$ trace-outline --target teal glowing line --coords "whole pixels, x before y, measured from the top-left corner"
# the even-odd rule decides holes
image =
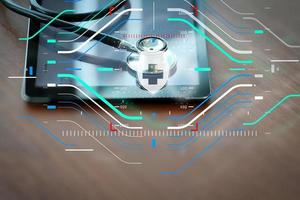
[[[196,70],[194,71],[201,72],[210,72],[211,70],[211,68],[209,67],[204,68],[198,67],[194,69]]]
[[[47,60],[47,64],[52,65],[56,64],[58,62],[55,60]]]
[[[113,68],[107,67],[100,67],[96,68],[97,71],[104,72],[112,72],[113,70]]]
[[[264,30],[263,30],[258,29],[254,31],[254,33],[259,35],[260,34],[264,34]]]
[[[247,69],[245,68],[229,68],[230,71],[245,71]]]
[[[33,39],[35,37],[50,25],[62,15],[68,12],[75,12],[75,10],[64,10],[61,12],[50,21],[37,31],[36,33],[29,37],[23,38],[19,38],[19,40],[23,41],[27,41]]]
[[[239,64],[252,64],[253,62],[253,60],[241,60],[237,59],[232,56],[216,43],[211,39],[203,32],[199,29],[193,25],[193,24],[186,20],[181,18],[168,18],[168,21],[177,22],[182,22],[186,24],[196,31],[197,33],[203,37],[211,44],[223,54],[232,61]]]
[[[113,3],[116,1],[114,0],[110,1],[107,5],[108,6],[106,6],[92,17],[89,21],[84,22],[84,23],[82,21],[78,26],[80,27],[78,29],[72,32],[58,32],[58,34],[64,35],[76,33],[84,27],[98,16],[102,11],[108,7]],[[82,23],[84,24],[82,26],[81,26]]]
[[[48,43],[52,44],[57,42],[57,40],[55,39],[48,39],[47,42]]]
[[[70,78],[75,80],[80,83],[84,87],[98,98],[103,102],[116,113],[123,118],[127,120],[133,120],[137,121],[139,120],[143,120],[143,116],[129,116],[123,113],[117,109],[109,102],[95,90],[82,80],[78,77],[72,74],[57,74],[57,77],[60,78]]]
[[[267,116],[273,111],[280,105],[287,100],[287,99],[296,97],[300,97],[300,94],[291,94],[286,96],[277,103],[272,107],[256,120],[251,122],[246,122],[242,124],[245,126],[252,126],[257,124]]]

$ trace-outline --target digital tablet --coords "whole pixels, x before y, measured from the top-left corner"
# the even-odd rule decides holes
[[[193,23],[199,30],[205,31],[187,15],[179,12],[168,12],[167,8],[182,8],[192,13],[195,11],[187,2],[180,0],[171,0],[151,1],[135,0],[130,2],[132,8],[143,8],[143,12],[132,12],[107,28],[103,32],[128,41],[134,44],[143,37],[150,36],[157,36],[166,40],[169,48],[175,55],[177,59],[176,70],[169,79],[165,87],[153,95],[143,88],[137,83],[136,78],[128,70],[127,58],[129,53],[125,51],[115,49],[98,41],[91,41],[79,51],[69,55],[58,54],[58,50],[70,50],[77,47],[89,38],[79,36],[74,32],[70,32],[49,26],[27,42],[26,61],[24,74],[35,78],[24,79],[22,94],[25,100],[31,102],[49,102],[67,98],[59,93],[71,93],[68,98],[75,98],[75,94],[83,99],[88,98],[75,88],[65,87],[48,87],[49,85],[70,84],[79,88],[92,98],[97,98],[81,83],[74,79],[58,78],[56,74],[71,74],[81,79],[87,85],[92,88],[106,99],[128,99],[137,100],[141,99],[192,100],[205,99],[210,93],[209,72],[195,70],[199,68],[208,68],[207,48],[205,39],[186,24],[181,22],[170,22],[167,18],[181,18]],[[92,11],[107,6],[111,1],[90,0],[88,4],[83,1],[42,0],[42,5],[51,9],[59,11],[70,9],[82,12]],[[97,31],[116,16],[120,12],[127,8],[123,8],[100,20],[81,22],[76,23]],[[30,20],[28,27],[28,37],[38,32],[45,25]],[[202,8],[193,1],[190,1],[192,5]]]

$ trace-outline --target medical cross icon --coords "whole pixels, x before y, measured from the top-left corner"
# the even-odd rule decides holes
[[[154,85],[158,84],[158,79],[163,79],[163,73],[157,73],[157,72],[161,71],[156,69],[157,65],[155,64],[149,64],[148,67],[148,72],[151,72],[149,73],[144,73],[143,75],[143,79],[148,79],[148,84],[150,85]]]
[[[151,85],[156,85],[158,83],[158,79],[163,79],[163,74],[161,73],[157,74],[143,74],[143,79],[148,79],[148,84]]]

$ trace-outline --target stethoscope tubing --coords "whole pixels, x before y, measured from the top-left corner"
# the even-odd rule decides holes
[[[52,20],[54,16],[58,15],[58,12],[53,11],[45,8],[40,5],[36,0],[30,0],[30,2],[32,9],[25,8],[16,3],[12,0],[0,0],[3,5],[12,11],[18,14],[36,21],[44,23],[48,23]],[[80,27],[71,22],[78,21],[83,20],[83,19],[87,20],[94,14],[98,11],[92,11],[94,12],[71,14],[67,14],[61,17],[61,19],[57,19],[50,25],[68,31],[76,31],[77,34],[83,34],[87,37],[92,37],[95,33],[95,31],[87,29],[83,27]],[[112,47],[119,48],[123,40],[104,33],[99,33],[94,39]],[[103,9],[102,12],[94,19],[98,19],[106,15],[108,11],[115,12],[124,6],[130,7],[129,0],[117,0],[116,2],[107,8]],[[116,6],[120,5],[112,11],[110,9],[111,6]]]

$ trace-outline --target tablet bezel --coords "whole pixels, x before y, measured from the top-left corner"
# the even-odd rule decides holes
[[[24,80],[22,90],[22,96],[25,101],[36,103],[44,103],[67,99],[63,97],[57,94],[59,93],[66,92],[77,94],[75,93],[77,92],[69,88],[51,88],[43,87],[45,88],[36,87],[35,80],[34,78],[28,78]],[[174,100],[178,101],[191,100],[202,100],[208,97],[210,93],[210,83],[209,72],[196,72],[201,74],[199,74],[200,78],[199,77],[200,82],[197,86],[193,85],[193,86],[197,92],[197,96],[188,97],[190,96],[180,97],[152,97],[150,94],[149,97],[127,98],[107,98],[110,100],[139,100],[143,99],[160,100]],[[26,50],[24,72],[25,77],[29,76],[29,67],[32,66],[32,76],[36,76],[37,65],[38,57],[39,40],[39,35],[32,39],[27,41]],[[37,31],[40,24],[29,19],[28,24],[27,36],[32,35]],[[175,87],[172,89],[179,89],[179,87],[189,87],[189,85],[185,85],[183,86],[168,86],[171,87]],[[99,86],[99,90],[104,87],[106,86]],[[197,44],[196,44],[199,49],[198,42]],[[205,55],[207,56],[207,50]],[[206,50],[208,48],[205,46]]]

